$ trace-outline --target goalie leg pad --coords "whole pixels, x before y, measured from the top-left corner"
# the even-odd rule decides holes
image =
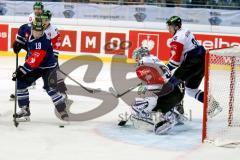
[[[155,107],[157,103],[157,98],[155,97],[146,97],[143,99],[136,99],[136,100],[133,106],[132,107],[133,111],[137,114],[141,116],[141,114],[144,118],[146,115],[147,114],[148,114],[152,112],[153,108],[155,108]]]

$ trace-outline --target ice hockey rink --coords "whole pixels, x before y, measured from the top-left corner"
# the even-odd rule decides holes
[[[238,160],[240,151],[239,148],[228,148],[216,147],[210,144],[201,144],[202,124],[202,105],[196,101],[185,95],[184,104],[186,114],[192,109],[192,121],[188,121],[182,126],[176,126],[168,135],[158,136],[151,132],[134,129],[130,123],[125,127],[116,126],[119,120],[119,114],[129,112],[129,108],[126,103],[120,100],[117,108],[102,117],[88,121],[82,122],[71,122],[63,128],[59,128],[60,123],[54,113],[54,107],[48,95],[43,91],[41,79],[37,81],[36,89],[29,90],[30,94],[31,122],[20,123],[19,127],[15,128],[13,124],[12,118],[14,102],[9,101],[9,96],[14,90],[14,83],[11,79],[11,75],[15,67],[15,57],[0,57],[0,64],[0,130],[1,134],[0,139],[0,160],[11,160],[15,159],[34,160],[61,160],[65,159],[70,160],[84,159],[95,160],[95,159],[116,160],[124,159],[131,160],[149,159],[176,160],[200,160],[204,159],[208,160],[212,159],[217,160]],[[95,83],[84,83],[83,76],[86,70],[85,66],[80,67],[70,75],[81,83],[88,87],[99,88],[106,91],[112,86],[110,75],[110,63],[105,63]],[[77,113],[89,111],[98,105],[101,101],[86,97],[69,95],[74,102],[70,110]],[[75,84],[70,81],[66,79],[66,83]]]

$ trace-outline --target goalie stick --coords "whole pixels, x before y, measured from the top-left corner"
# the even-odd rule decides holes
[[[118,124],[118,126],[125,126],[129,119],[125,120],[121,120]]]
[[[100,88],[96,89],[94,89],[88,88],[84,86],[74,79],[64,72],[62,70],[58,69],[59,71],[60,72],[71,80],[77,84],[81,87],[88,92],[93,94],[96,93],[101,92],[101,89]]]
[[[119,98],[131,91],[136,88],[140,86],[141,85],[143,84],[141,83],[140,82],[137,86],[131,87],[122,93],[117,93],[117,91],[116,91],[111,87],[110,86],[109,91],[114,97]]]
[[[131,87],[127,90],[124,92],[120,94],[115,91],[112,87],[109,88],[109,92],[114,96],[117,98],[121,97],[134,89],[140,86],[141,85],[143,84],[141,83],[140,82],[137,86]],[[121,120],[118,124],[118,126],[122,126],[126,125],[126,124],[129,119],[125,119],[127,120]]]

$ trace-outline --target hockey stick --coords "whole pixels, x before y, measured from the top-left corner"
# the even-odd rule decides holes
[[[81,87],[88,92],[93,94],[96,93],[101,92],[101,91],[100,87],[99,89],[94,89],[88,88],[84,86],[74,79],[62,71],[63,70],[58,69],[61,73],[77,84]]]
[[[134,89],[140,86],[141,85],[143,84],[141,83],[140,82],[137,86],[131,87],[127,90],[124,92],[120,94],[115,91],[112,87],[109,88],[109,92],[114,96],[117,98],[121,97]],[[129,118],[125,120],[121,120],[118,124],[118,126],[125,126],[129,119]]]
[[[14,120],[14,126],[17,127],[18,127],[19,123],[18,121],[17,123],[16,117],[17,103],[17,81],[18,81],[16,77],[15,86],[15,96],[16,96],[14,100],[14,117],[13,122]],[[17,70],[18,66],[18,53],[16,53],[16,68],[15,72]]]
[[[122,93],[118,93],[111,87],[110,86],[109,91],[114,97],[119,98],[131,91],[136,88],[140,86],[141,85],[143,84],[141,83],[140,82],[137,86],[131,87]]]

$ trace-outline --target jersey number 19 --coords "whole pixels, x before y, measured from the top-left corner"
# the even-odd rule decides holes
[[[35,44],[36,48],[37,49],[41,49],[41,43],[40,42]]]

